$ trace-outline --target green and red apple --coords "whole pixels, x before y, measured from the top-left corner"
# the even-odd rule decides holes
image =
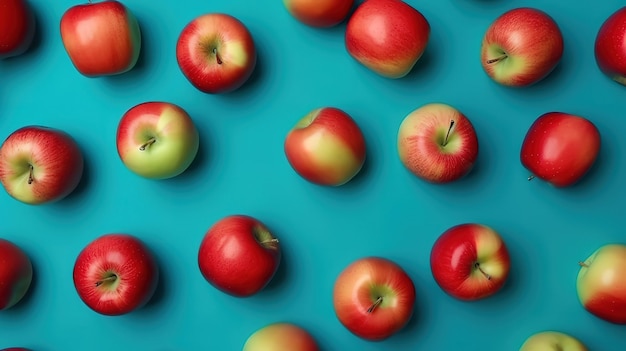
[[[308,331],[301,327],[293,323],[283,322],[277,322],[265,326],[259,329],[249,336],[243,347],[243,351],[318,351],[319,349],[316,341]]]
[[[587,347],[578,339],[568,334],[562,332],[549,330],[547,331],[538,332],[528,337],[524,342],[518,351],[588,351]]]

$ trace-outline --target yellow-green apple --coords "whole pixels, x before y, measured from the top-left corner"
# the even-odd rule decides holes
[[[137,62],[141,49],[141,34],[139,25],[133,13],[124,5],[117,1],[108,0],[99,2],[91,2],[72,6],[63,13],[60,23],[60,32],[63,45],[72,63],[81,74],[88,77],[95,77],[122,74],[132,69]]]
[[[566,333],[549,330],[547,331],[537,332],[526,339],[518,351],[588,351],[587,347],[578,339]]]
[[[36,23],[33,11],[26,0],[2,0],[0,3],[0,59],[17,56],[23,54],[31,46],[34,36]]]
[[[345,184],[360,172],[366,158],[366,144],[365,139],[360,128],[353,118],[343,110],[333,107],[324,107],[313,110],[299,120],[292,129],[288,132],[284,142],[284,149],[287,160],[295,171],[306,180],[320,185],[337,186]]]
[[[27,254],[18,246],[14,243],[8,240],[0,238],[0,311],[7,309],[17,304],[24,297],[30,286],[32,281],[33,271],[31,262]]]
[[[23,203],[37,205],[57,201],[69,195],[77,186],[82,178],[84,162],[80,147],[69,134],[59,129],[36,125],[30,125],[18,129],[8,136],[0,147],[0,181],[9,195]]]
[[[561,60],[564,48],[563,36],[559,27],[552,17],[545,12],[535,8],[521,7],[506,11],[491,23],[483,37],[480,54],[482,67],[489,77],[498,83],[507,86],[521,87],[531,85],[541,80],[551,73]]]
[[[212,285],[221,291],[236,297],[247,297],[258,293],[270,282],[278,268],[281,260],[281,251],[279,241],[263,223],[254,217],[243,215],[231,215],[222,218],[212,225],[206,233],[201,242],[198,252],[198,266],[203,277]]]
[[[597,65],[604,74],[622,85],[626,85],[626,5],[612,13],[601,25],[597,33],[594,46],[594,53]]]
[[[345,34],[345,44],[347,51],[355,60],[374,72],[384,77],[396,79],[406,76],[412,69],[423,54],[427,46],[430,35],[430,25],[426,18],[416,9],[402,0],[368,0],[359,4],[353,14],[349,17]]]
[[[478,156],[479,147],[477,134],[469,119],[457,109],[449,105],[440,103],[430,103],[412,111],[402,121],[398,131],[397,140],[397,151],[402,164],[412,173],[420,178],[433,183],[448,183],[461,178],[470,172],[474,165]]]
[[[544,180],[557,187],[566,187],[574,184],[580,180],[594,164],[601,146],[601,136],[595,125],[587,119],[579,116],[561,112],[548,112],[538,117],[530,127],[523,141],[520,153],[520,159],[523,166],[533,174],[527,179],[531,180],[536,177]]]
[[[333,293],[333,305],[338,320],[351,332],[355,335],[366,340],[379,341],[388,338],[406,326],[413,314],[416,296],[415,287],[411,278],[397,263],[382,257],[369,256],[355,260],[340,273],[335,282]]]
[[[295,324],[286,322],[276,322],[265,326],[259,329],[249,336],[243,347],[243,351],[318,351],[319,349],[316,341],[308,331],[301,327]]]
[[[604,320],[617,324],[626,324],[626,245],[618,243],[603,245],[592,253],[585,261],[581,262],[576,284],[578,297],[585,309],[594,315]]]
[[[183,74],[194,87],[205,93],[214,94],[231,92],[241,87],[251,77],[256,65],[257,55],[254,40],[248,28],[238,19],[229,14],[217,13],[209,13],[197,17],[187,24],[180,33],[176,46],[176,57],[179,67]]]
[[[510,258],[508,250],[501,236],[493,229],[485,225],[473,223],[465,223],[451,227],[438,237],[431,250],[430,262],[433,278],[443,291],[455,298],[467,301],[482,299],[494,294],[502,288],[508,277],[510,269]]]
[[[196,157],[199,146],[199,134],[192,119],[184,109],[179,106],[168,102],[152,101],[138,104],[128,110],[122,117],[118,125],[116,140],[118,154],[124,165],[133,172],[146,178],[157,179],[171,178],[180,174],[188,168]]]
[[[76,258],[73,273],[73,280],[75,288],[81,300],[92,310],[103,315],[114,316],[126,314],[144,306],[152,297],[156,289],[159,278],[159,270],[156,260],[148,247],[138,238],[129,234],[117,233],[103,235],[93,240],[84,247]]]
[[[355,0],[283,0],[283,3],[289,13],[299,21],[312,27],[325,28],[332,27],[340,23],[347,18]]]

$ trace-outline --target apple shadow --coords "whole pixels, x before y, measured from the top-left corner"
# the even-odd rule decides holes
[[[289,265],[291,258],[289,254],[289,250],[281,249],[281,259],[277,268],[277,269],[272,278],[264,288],[256,294],[261,297],[270,299],[275,297],[290,279],[289,274],[290,274]],[[276,234],[276,237],[280,238],[280,234]]]
[[[168,285],[169,279],[168,273],[164,268],[162,260],[155,254],[153,254],[155,258],[157,264],[158,270],[158,277],[157,284],[155,290],[153,294],[149,300],[139,311],[146,313],[152,313],[150,312],[158,313],[159,308],[169,295]]]
[[[91,179],[91,169],[90,158],[83,153],[83,170],[80,181],[72,192],[65,197],[60,199],[52,204],[56,207],[60,207],[60,211],[65,211],[69,208],[75,207],[82,202],[84,198],[88,197],[87,193]]]

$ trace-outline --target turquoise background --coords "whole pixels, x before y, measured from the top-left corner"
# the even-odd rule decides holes
[[[76,72],[61,44],[58,23],[64,11],[79,2],[31,0],[38,22],[36,42],[28,54],[0,62],[0,139],[24,125],[39,124],[62,129],[74,136],[84,152],[87,167],[80,187],[62,202],[37,207],[21,204],[0,191],[0,236],[19,244],[32,259],[36,273],[31,291],[19,305],[0,313],[0,347],[21,345],[37,351],[70,350],[240,350],[249,335],[270,322],[287,321],[303,326],[317,339],[323,350],[515,350],[533,333],[549,329],[570,333],[585,342],[591,350],[624,351],[624,328],[598,319],[582,309],[574,287],[579,263],[599,247],[610,242],[625,242],[622,226],[626,171],[623,104],[626,89],[601,74],[593,58],[593,43],[599,26],[623,1],[601,0],[590,5],[551,0],[479,0],[407,1],[426,16],[433,31],[425,54],[409,75],[396,81],[377,76],[356,62],[346,52],[343,40],[345,23],[329,30],[306,27],[288,14],[281,1],[124,1],[139,20],[144,45],[136,69],[119,76],[89,79]],[[94,238],[111,231],[138,235],[154,252],[160,264],[162,281],[150,305],[129,315],[110,317],[98,315],[81,302],[72,283],[72,268],[79,251]],[[384,256],[399,263],[414,280],[418,296],[413,318],[404,330],[383,342],[368,342],[351,335],[334,316],[331,294],[336,275],[353,260],[368,255]],[[267,289],[250,298],[236,298],[217,291],[203,279],[197,267],[197,249],[206,230],[218,219],[234,213],[252,215],[265,223],[282,241],[283,260],[279,271]],[[488,25],[505,10],[530,5],[548,12],[558,22],[565,40],[564,56],[558,68],[540,84],[522,89],[502,87],[488,79],[479,62],[480,41]],[[201,140],[200,153],[191,168],[178,178],[161,181],[143,179],[126,170],[115,150],[116,125],[124,112],[136,104],[152,100],[174,102],[188,111],[197,124]],[[438,185],[422,182],[403,168],[396,153],[396,132],[404,116],[430,101],[453,105],[471,118],[480,139],[479,159],[472,174],[454,184]],[[186,82],[175,61],[175,45],[179,32],[193,17],[210,12],[226,12],[245,22],[255,39],[259,57],[255,74],[243,88],[229,95],[205,95]],[[367,140],[368,156],[365,168],[353,181],[339,188],[325,188],[306,182],[292,170],[283,153],[283,141],[290,127],[307,112],[321,106],[335,106],[348,112],[360,125]],[[493,297],[473,303],[457,301],[441,291],[430,274],[429,255],[434,240],[447,228],[467,221],[490,225],[504,237],[512,257],[512,272],[505,288]],[[527,182],[528,172],[519,163],[519,148],[528,127],[541,113],[559,111],[583,115],[594,122],[603,136],[602,152],[592,171],[576,186],[560,190],[540,181]]]

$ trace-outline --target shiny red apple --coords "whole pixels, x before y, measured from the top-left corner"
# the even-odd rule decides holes
[[[623,85],[626,85],[626,6],[618,9],[610,15],[602,24],[597,32],[594,47],[594,53],[597,64],[599,68],[606,76]]]
[[[35,32],[36,23],[34,14],[29,4],[26,0],[2,0],[0,3],[0,59],[17,56],[23,54],[31,46]]]
[[[283,0],[283,3],[288,12],[297,20],[311,27],[324,28],[332,27],[338,24],[347,18],[355,0]]]
[[[31,262],[26,253],[18,246],[14,243],[8,240],[0,238],[0,311],[10,308],[22,300],[31,285],[33,274],[33,270]]]

